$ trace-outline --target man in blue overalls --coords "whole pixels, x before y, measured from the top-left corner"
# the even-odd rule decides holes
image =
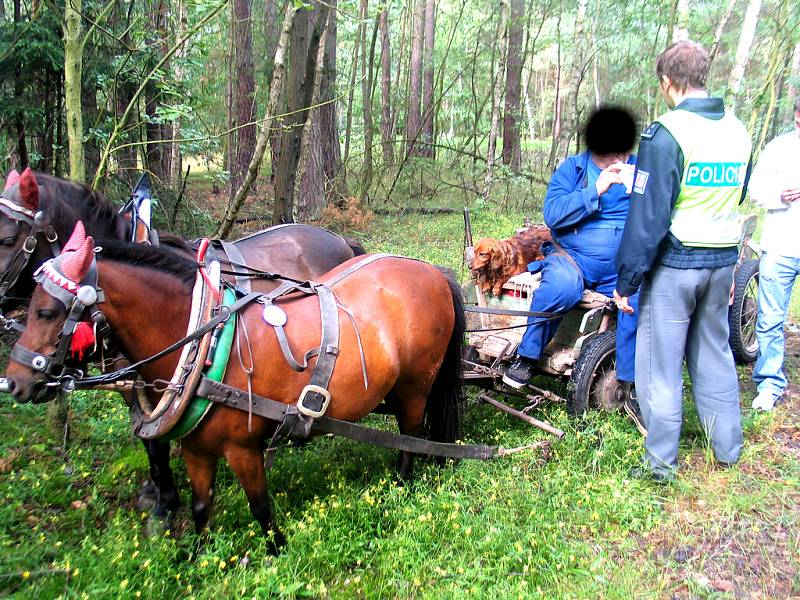
[[[636,125],[632,116],[623,109],[608,107],[597,110],[590,118],[585,129],[587,151],[566,159],[553,174],[544,202],[544,221],[551,229],[554,243],[543,247],[546,259],[529,264],[529,271],[542,273],[541,283],[533,298],[531,312],[566,312],[579,302],[585,287],[612,296],[617,280],[615,258],[630,205],[630,190],[623,182],[623,177],[633,174],[634,156],[630,154],[636,142]],[[529,323],[516,356],[503,377],[503,383],[518,389],[524,386],[533,373],[533,365],[554,335],[560,321],[529,317]],[[619,312],[617,331],[617,378],[631,390],[634,379],[636,313],[629,315]],[[629,399],[627,408],[644,434],[635,400]]]

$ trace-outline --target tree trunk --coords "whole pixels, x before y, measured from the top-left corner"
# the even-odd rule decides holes
[[[358,69],[359,55],[361,45],[360,41],[362,33],[365,27],[363,20],[359,20],[359,24],[357,28],[351,63],[350,80],[348,90],[348,97],[346,115],[344,156],[343,163],[343,176],[346,184],[347,174],[346,172],[349,160],[352,131],[352,126],[353,104],[356,85],[356,77]]]
[[[81,20],[82,0],[65,0],[64,25],[64,85],[65,105],[69,151],[69,176],[71,180],[83,182],[86,176],[83,143],[83,127],[81,97],[82,67],[81,36],[82,25]]]
[[[327,28],[323,69],[320,93],[321,102],[325,102],[319,111],[322,158],[326,202],[336,201],[349,195],[346,182],[341,175],[342,162],[337,112],[338,103],[333,100],[337,97],[336,91],[337,57],[336,51],[338,30],[337,23],[338,17],[337,0],[328,0],[331,12]]]
[[[519,171],[521,162],[520,131],[521,112],[520,107],[523,58],[522,49],[524,18],[524,0],[511,0],[508,28],[508,42],[505,105],[503,120],[503,136],[502,163],[510,167],[514,173]]]
[[[307,222],[318,217],[325,203],[321,148],[320,137],[319,108],[312,108],[303,128],[298,173],[294,195],[296,200],[293,209],[293,217],[296,222]],[[313,79],[312,106],[318,105],[321,97],[321,87],[325,62],[324,58],[329,30],[329,21],[336,18],[335,12],[330,11],[317,51],[315,70]]]
[[[417,140],[421,130],[421,117],[420,113],[422,78],[422,66],[424,35],[424,8],[426,0],[414,0],[414,7],[409,80],[409,96],[407,109],[406,130],[406,141],[407,145],[406,152],[407,156],[418,155]]]
[[[145,151],[147,168],[159,183],[164,184],[169,174],[167,150],[162,142],[165,138],[165,126],[157,117],[158,109],[161,103],[161,90],[157,79],[153,79],[148,82],[146,89],[145,110],[148,117],[146,125],[146,136],[148,143]],[[162,58],[166,55],[168,48],[167,31],[168,9],[164,0],[156,0],[152,5],[150,18],[154,36],[151,40],[151,44],[158,49],[154,57]],[[149,65],[151,69],[153,65]]]
[[[564,92],[564,100],[562,108],[560,129],[552,147],[548,163],[548,167],[551,172],[557,164],[558,160],[568,155],[570,142],[577,129],[578,111],[578,94],[585,64],[584,26],[588,0],[579,0],[575,22],[574,48],[569,81]]]
[[[250,0],[234,0],[231,6],[231,24],[234,58],[232,62],[232,79],[235,83],[235,89],[232,100],[232,131],[228,142],[232,143],[229,187],[229,194],[231,201],[243,182],[246,168],[252,160],[255,144],[255,79],[253,53],[251,6]]]
[[[792,76],[790,80],[789,93],[790,100],[792,104],[792,111],[794,111],[794,104],[797,99],[800,98],[800,41],[795,46],[793,51],[791,73]]]
[[[690,11],[689,0],[677,0],[676,7],[676,24],[672,36],[671,43],[688,40],[689,38],[689,19]]]
[[[327,5],[312,9],[301,11],[294,20],[290,50],[290,73],[287,99],[289,115],[285,121],[286,128],[281,137],[281,146],[275,173],[275,200],[273,212],[273,224],[278,224],[292,222],[295,184],[299,159],[302,130],[307,119],[313,91],[313,79],[316,68],[316,58],[321,35],[327,18]]]
[[[391,166],[394,162],[394,156],[391,101],[391,60],[388,15],[388,9],[384,8],[380,13],[379,21],[381,44],[381,138],[384,163]]]
[[[749,59],[750,52],[755,36],[762,0],[748,0],[748,3],[739,39],[733,68],[729,78],[726,99],[729,108],[732,112],[735,108],[742,82]]]
[[[170,186],[179,187],[183,172],[181,146],[179,140],[181,136],[181,129],[180,118],[176,118],[172,124],[171,131],[170,158],[169,162],[170,166],[169,179]],[[187,27],[188,19],[186,0],[177,0],[177,9],[176,38],[180,37]],[[175,53],[177,58],[174,69],[176,82],[179,84],[184,84],[184,68],[180,60],[186,57],[186,50],[182,48]]]
[[[373,178],[373,139],[372,92],[374,84],[374,54],[378,23],[376,21],[371,38],[369,48],[367,48],[367,30],[365,26],[361,31],[362,35],[360,42],[362,47],[361,52],[363,57],[361,73],[362,77],[362,111],[364,131],[364,158],[360,188],[360,199],[364,204],[368,203],[369,191]],[[362,21],[366,22],[368,11],[368,0],[361,0],[360,4]]]
[[[434,60],[436,7],[435,0],[425,0],[425,25],[423,55],[423,64],[424,68],[423,77],[422,110],[422,144],[419,149],[419,156],[434,157],[434,146],[435,140],[434,131],[435,113],[434,90]]]
[[[277,46],[274,61],[273,77],[270,87],[268,106],[263,120],[259,125],[259,131],[255,151],[247,170],[244,181],[227,208],[225,216],[216,234],[217,238],[224,238],[228,236],[243,202],[258,174],[265,153],[270,141],[270,127],[275,125],[268,119],[273,119],[278,109],[283,91],[283,82],[285,71],[285,64],[286,50],[289,44],[289,37],[298,8],[291,2],[287,2],[281,32]]]
[[[499,119],[500,107],[505,70],[508,44],[508,26],[509,4],[508,0],[501,0],[499,20],[497,32],[499,59],[498,57],[497,69],[494,80],[491,119],[488,143],[486,172],[482,196],[487,201],[490,196],[493,178],[493,171],[495,160],[496,144],[499,126]]]
[[[712,64],[716,55],[717,54],[725,27],[731,16],[735,7],[737,0],[728,0],[728,4],[715,32],[714,41],[710,50],[709,53],[710,64]]]
[[[265,0],[264,5],[264,52],[267,59],[267,63],[265,67],[267,86],[271,83],[274,67],[272,60],[274,58],[280,34],[280,27],[281,23],[278,19],[278,11],[277,0]]]

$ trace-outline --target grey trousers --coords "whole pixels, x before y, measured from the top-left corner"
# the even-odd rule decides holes
[[[635,363],[636,387],[644,422],[648,432],[645,445],[647,462],[655,473],[668,475],[677,468],[679,439],[681,430],[683,386],[682,370],[684,355],[692,384],[695,405],[702,424],[712,443],[715,456],[720,462],[733,463],[738,459],[743,444],[736,369],[729,345],[728,304],[734,266],[712,269],[678,269],[656,265],[642,286],[639,303],[640,312]]]

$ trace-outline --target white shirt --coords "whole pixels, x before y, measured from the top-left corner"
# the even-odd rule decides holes
[[[767,252],[800,259],[800,202],[794,202],[787,206],[781,201],[781,192],[786,189],[800,188],[800,134],[796,129],[790,132],[777,137],[767,144],[761,154],[751,177],[749,188],[751,198],[758,205],[768,210],[761,238],[762,249]]]

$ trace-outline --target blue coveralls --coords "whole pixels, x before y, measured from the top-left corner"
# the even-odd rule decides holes
[[[553,174],[544,202],[544,221],[551,228],[554,238],[572,258],[579,268],[549,244],[544,245],[545,260],[530,263],[528,267],[531,272],[542,272],[541,284],[534,296],[530,310],[538,312],[566,312],[580,301],[584,288],[593,289],[611,297],[617,281],[615,259],[630,204],[630,196],[622,185],[615,184],[604,194],[598,198],[595,185],[600,169],[590,161],[589,151],[567,158]],[[618,312],[616,357],[617,378],[623,381],[634,382],[634,366],[638,295],[628,300],[635,309],[633,316]],[[530,317],[518,351],[519,355],[536,360],[555,334],[560,320],[546,320]],[[635,164],[635,156],[630,156],[629,164]]]

